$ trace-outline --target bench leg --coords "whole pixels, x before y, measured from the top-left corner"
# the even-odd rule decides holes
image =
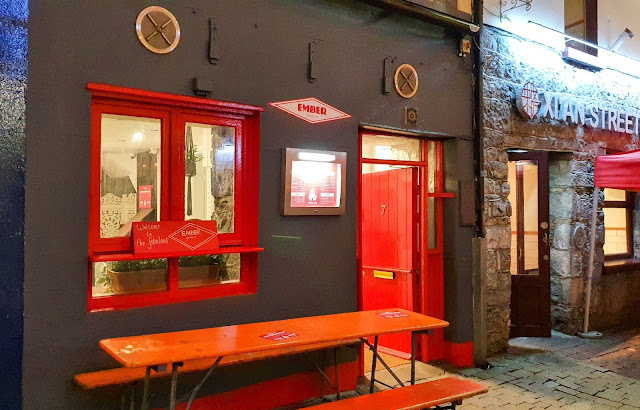
[[[373,346],[364,338],[360,339],[373,351],[372,374],[371,385],[370,389],[370,393],[373,393],[373,385],[375,381],[375,368],[376,358],[394,378],[400,386],[405,387],[404,384],[379,355],[377,351],[377,335]]]
[[[147,367],[145,376],[142,399],[141,410],[148,410],[149,408],[149,397],[150,383],[150,379],[151,367]]]
[[[375,374],[377,358],[378,336],[375,336],[374,341],[374,346],[372,350],[373,351],[372,366],[371,374],[370,389],[370,393],[373,393],[374,389],[375,378]],[[371,348],[370,344],[366,343],[370,346]]]
[[[134,382],[130,384],[130,398],[129,409],[131,410],[135,410],[136,396],[136,392],[137,382]]]
[[[186,410],[189,410],[194,400],[196,395],[199,390],[204,384],[207,379],[214,371],[218,366],[223,357],[221,356],[216,359],[215,363],[211,366],[205,375],[199,383],[195,386],[190,395],[189,398],[186,408]]]
[[[411,385],[415,385],[415,372],[416,350],[416,346],[418,333],[414,331],[414,332],[411,333]]]
[[[170,401],[169,409],[171,410],[175,410],[176,402],[177,383],[178,369],[184,363],[178,362],[174,363],[172,363],[172,378],[171,382]]]
[[[340,389],[339,370],[338,355],[339,347],[338,349],[337,347],[333,349],[334,358],[335,374],[335,380],[336,394],[337,400],[340,400]]]

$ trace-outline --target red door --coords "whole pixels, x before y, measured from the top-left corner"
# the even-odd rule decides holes
[[[416,270],[417,264],[418,204],[417,166],[362,174],[362,248],[363,310],[403,308],[409,310],[417,310],[415,305],[417,290]],[[405,358],[410,357],[411,347],[410,333],[380,336],[379,345],[381,351]]]

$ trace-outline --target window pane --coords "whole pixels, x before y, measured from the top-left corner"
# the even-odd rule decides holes
[[[604,190],[605,201],[626,201],[626,191],[622,190],[606,188]]]
[[[437,238],[437,229],[436,222],[437,224],[436,202],[436,198],[430,196],[427,200],[427,214],[428,220],[427,237],[428,235],[427,241],[428,249],[435,249],[438,247]]]
[[[401,137],[395,137],[375,135],[363,135],[362,144],[363,158],[411,161],[421,161],[420,140],[411,138]]]
[[[524,224],[524,255],[525,273],[530,274],[538,274],[539,263],[538,240],[538,170],[537,161],[518,161],[517,166],[522,167],[523,179],[523,188],[524,210],[523,220]]]
[[[604,219],[605,229],[605,236],[604,251],[605,255],[628,253],[627,232],[627,221],[626,214],[627,210],[624,208],[603,208],[605,220]]]
[[[129,236],[131,231],[131,222],[144,221],[155,221],[159,219],[160,195],[160,176],[161,120],[155,119],[107,114],[103,114],[101,121],[101,160],[100,213],[100,238],[108,238]]]
[[[179,258],[179,288],[186,288],[206,286],[215,284],[236,283],[240,281],[240,254],[224,254],[222,255],[208,255],[184,257]]]
[[[204,220],[217,220],[218,233],[234,233],[235,150],[235,128],[231,127],[191,123],[187,123],[185,137],[185,220],[193,219]]]
[[[428,182],[427,180],[428,192],[431,193],[436,192],[437,170],[438,163],[437,162],[437,144],[432,141],[428,142],[427,176]]]
[[[167,260],[163,259],[150,259],[121,261],[97,262],[93,264],[92,296],[96,297],[98,296],[121,295],[152,292],[159,291],[164,291],[168,290]]]

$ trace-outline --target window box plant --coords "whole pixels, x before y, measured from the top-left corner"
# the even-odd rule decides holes
[[[116,295],[161,291],[167,290],[167,259],[143,259],[141,260],[130,260],[109,262],[107,270],[113,290]],[[225,259],[223,255],[203,255],[199,256],[189,256],[179,258],[179,288],[185,288],[202,286],[220,282],[227,276]]]

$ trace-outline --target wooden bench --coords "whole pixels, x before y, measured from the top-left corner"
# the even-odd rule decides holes
[[[398,388],[336,401],[313,406],[308,408],[325,410],[352,409],[376,409],[380,410],[395,409],[404,410],[429,408],[449,403],[448,408],[453,409],[465,399],[489,391],[485,386],[470,380],[453,377],[445,378],[405,387]]]
[[[74,381],[81,387],[86,390],[118,385],[129,386],[129,399],[131,403],[135,403],[135,392],[137,382],[145,380],[146,374],[146,368],[131,368],[124,367],[79,374],[74,376]],[[252,353],[239,354],[225,357],[218,363],[217,367],[244,363],[316,351],[331,349],[336,349],[343,346],[358,346],[362,343],[358,340],[340,341],[277,349]],[[217,357],[188,361],[177,371],[180,373],[204,371],[209,369],[216,363]],[[159,371],[150,372],[150,378],[156,378],[171,377],[172,369],[168,367]],[[322,369],[316,364],[317,369],[323,377],[323,386],[325,379],[333,389],[339,389],[339,382],[332,383]],[[122,409],[126,400],[127,391],[123,389],[122,398]]]

